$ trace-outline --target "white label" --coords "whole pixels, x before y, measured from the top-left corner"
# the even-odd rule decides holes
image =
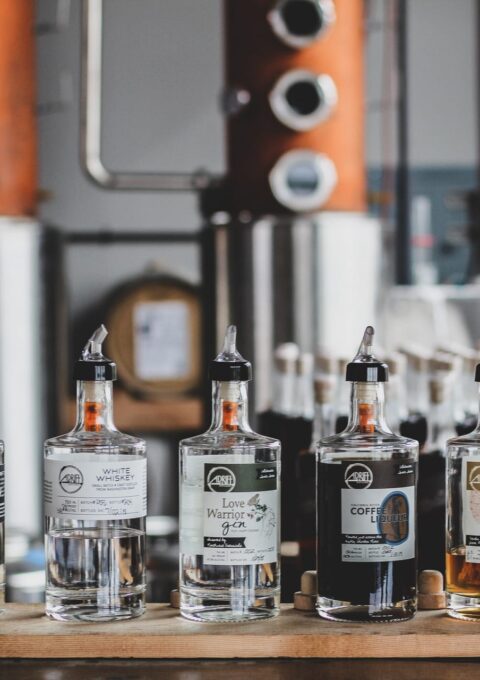
[[[145,302],[137,304],[134,309],[134,352],[135,370],[138,377],[145,380],[168,380],[186,378],[191,371],[189,325],[189,310],[187,305],[180,301],[165,301],[163,302]]]
[[[279,495],[276,463],[237,463],[204,463],[203,486],[203,563],[209,565],[244,565],[277,562],[278,522]]]
[[[480,457],[464,457],[462,460],[462,489],[463,511],[462,518],[465,547],[465,556],[466,562],[475,563],[480,563]]]
[[[368,461],[364,462],[344,463],[343,484],[341,491],[341,504],[342,562],[383,562],[413,559],[415,555],[415,466],[413,462]]]
[[[44,504],[46,516],[68,519],[81,520],[132,519],[146,516],[147,485],[147,458],[138,459],[114,460],[106,456],[85,454],[82,458],[65,457],[61,460],[48,458],[44,462]]]

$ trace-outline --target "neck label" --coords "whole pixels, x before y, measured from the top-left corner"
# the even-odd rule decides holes
[[[65,456],[62,460],[47,458],[44,462],[44,498],[45,516],[76,520],[134,519],[145,516],[147,493],[146,483],[147,463],[146,458],[134,458],[125,456],[125,461],[106,455],[97,455],[85,454],[85,456]]]

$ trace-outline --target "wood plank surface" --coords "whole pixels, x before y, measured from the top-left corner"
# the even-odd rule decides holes
[[[165,659],[216,658],[411,658],[480,657],[480,627],[478,623],[456,621],[446,616],[444,612],[420,612],[412,621],[388,624],[336,624],[321,620],[316,614],[297,612],[289,605],[284,605],[282,614],[273,620],[243,624],[199,624],[181,619],[178,612],[163,604],[151,604],[143,617],[127,622],[97,624],[56,622],[45,618],[42,605],[8,605],[7,611],[0,619],[0,658],[161,658]]]

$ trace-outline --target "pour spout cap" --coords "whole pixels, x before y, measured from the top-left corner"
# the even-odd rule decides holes
[[[252,368],[250,362],[245,359],[238,351],[236,345],[237,329],[235,325],[229,325],[226,330],[223,346],[222,350],[211,363],[209,374],[211,380],[216,381],[248,381],[252,379]]]
[[[365,330],[357,353],[353,360],[347,365],[346,372],[346,380],[350,382],[384,382],[388,381],[388,365],[378,360],[374,354],[372,349],[375,332],[373,326],[367,326]]]
[[[102,348],[103,343],[108,334],[106,327],[102,323],[94,332],[87,342],[82,352],[80,359],[76,362],[74,372],[74,379],[82,381],[107,381],[116,380],[117,376],[117,371],[116,364],[103,355]]]

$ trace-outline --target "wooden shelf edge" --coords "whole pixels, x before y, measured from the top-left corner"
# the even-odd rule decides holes
[[[480,658],[479,629],[475,623],[454,621],[441,612],[421,612],[412,621],[395,624],[336,624],[320,620],[315,614],[307,614],[293,610],[291,605],[283,605],[281,615],[275,619],[244,624],[198,624],[181,619],[178,612],[167,605],[151,604],[143,617],[126,622],[95,624],[80,624],[51,621],[45,617],[41,605],[7,605],[7,611],[0,619],[0,658],[158,658],[167,659],[218,658],[450,658]]]

